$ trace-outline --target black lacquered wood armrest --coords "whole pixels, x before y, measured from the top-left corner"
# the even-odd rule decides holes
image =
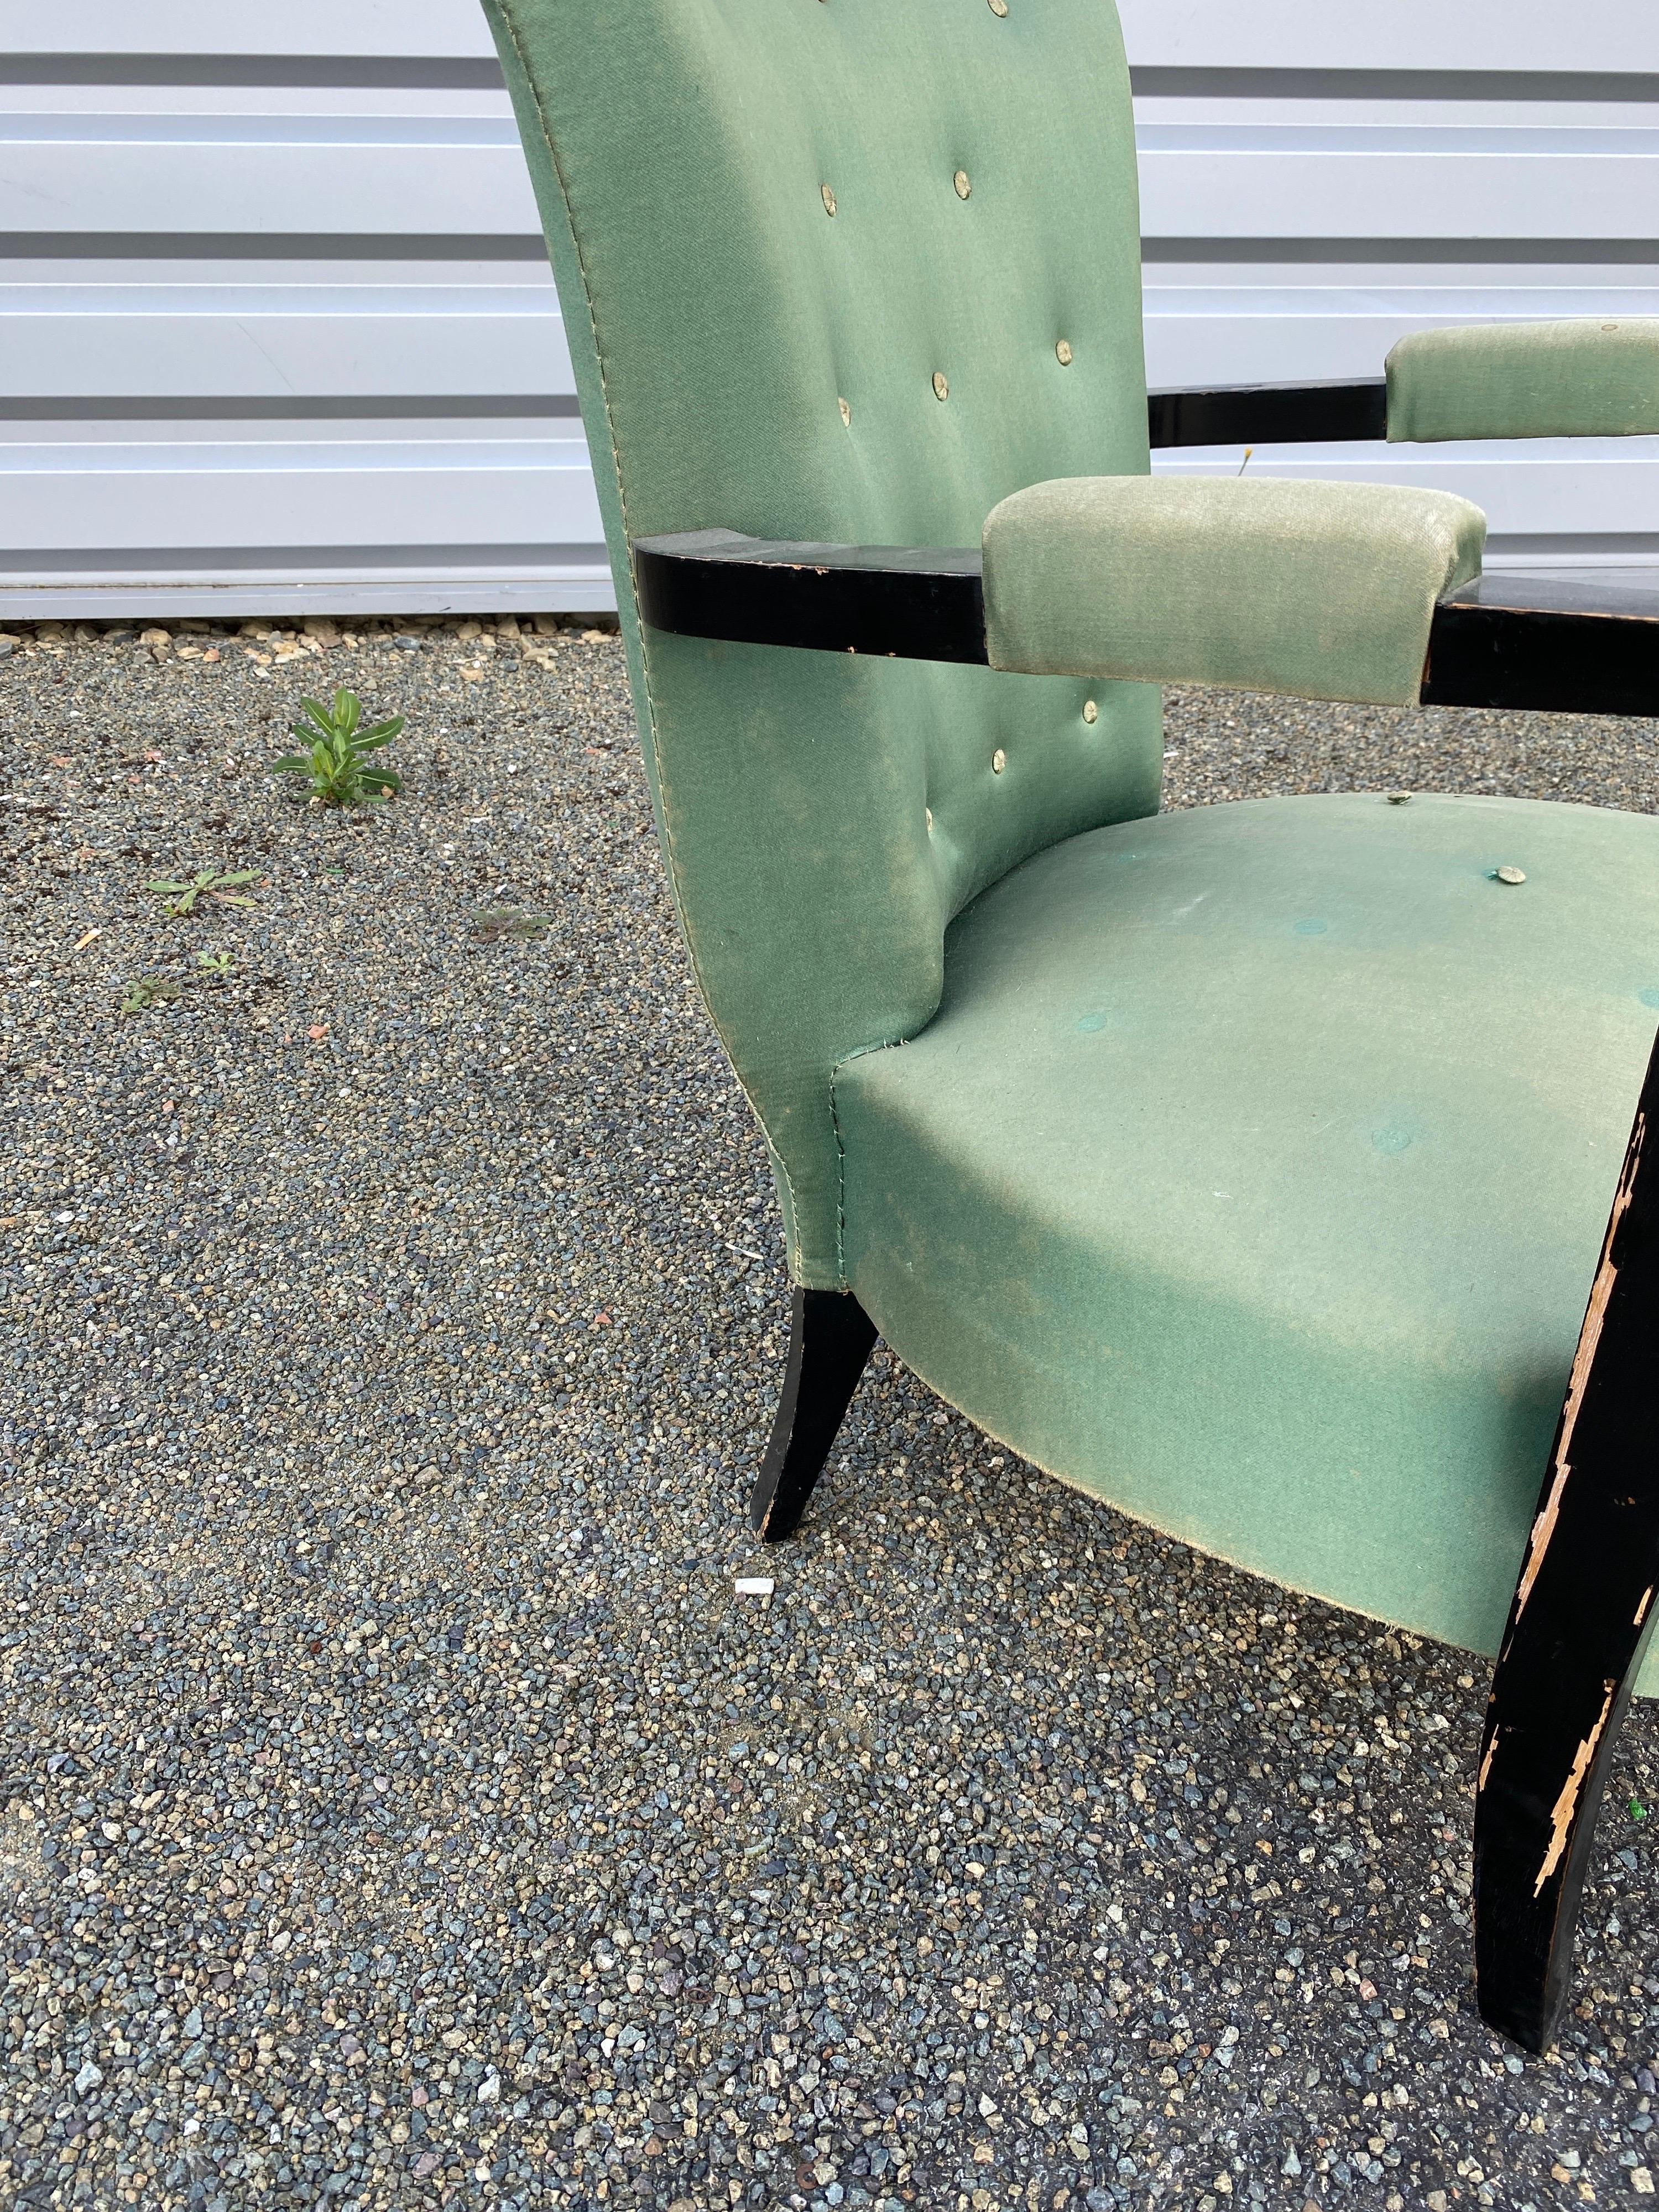
[[[1434,616],[1421,698],[1424,704],[1486,706],[1541,711],[1643,716],[1659,715],[1659,590],[1504,573],[1484,574],[1438,605]]]
[[[985,664],[988,659],[979,549],[907,549],[763,540],[726,531],[712,530],[636,541],[632,550],[640,611],[644,622],[669,632],[732,641],[792,646],[879,656]]]
[[[1149,441],[1153,448],[1382,440],[1387,431],[1386,380],[1376,378],[1308,383],[1249,385],[1151,392],[1148,395]]]
[[[902,549],[767,541],[717,530],[636,540],[633,557],[641,619],[660,631],[726,641],[941,661],[988,664],[981,556],[978,549]],[[1659,590],[1577,583],[1569,578],[1485,574],[1436,607],[1421,696],[1423,703],[1618,715],[1659,716]]]

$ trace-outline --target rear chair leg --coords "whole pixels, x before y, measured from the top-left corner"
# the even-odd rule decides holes
[[[792,1336],[782,1393],[765,1460],[750,1497],[750,1517],[755,1532],[765,1542],[782,1541],[797,1528],[876,1340],[877,1331],[853,1295],[797,1287],[793,1293]]]
[[[1655,1622],[1659,1573],[1659,1045],[1649,1067],[1521,1575],[1492,1686],[1479,1775],[1474,1831],[1474,1896],[1477,1992],[1482,2017],[1526,2050],[1542,2053],[1553,2042],[1567,1998],[1573,1936],[1613,1744]]]

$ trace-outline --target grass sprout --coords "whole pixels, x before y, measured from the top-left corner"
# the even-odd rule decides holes
[[[258,880],[258,869],[224,872],[210,868],[198,873],[192,882],[161,878],[146,884],[148,892],[163,896],[167,913],[176,918],[187,917],[195,912],[198,901],[206,898],[233,906],[251,907],[254,902],[239,894],[236,887]]]
[[[470,918],[476,933],[484,942],[496,942],[505,938],[527,942],[540,938],[552,927],[550,918],[509,906],[488,906],[475,911]]]
[[[157,1006],[174,1003],[182,997],[182,989],[179,983],[161,978],[145,977],[138,979],[128,987],[119,1011],[124,1015],[136,1014]]]
[[[302,701],[303,717],[291,726],[291,732],[307,749],[284,757],[273,764],[271,773],[306,775],[311,778],[313,799],[322,805],[343,808],[385,800],[402,788],[398,777],[389,769],[371,761],[368,757],[392,742],[404,726],[403,716],[395,716],[363,728],[362,702],[349,690],[337,689],[331,706],[306,696]]]

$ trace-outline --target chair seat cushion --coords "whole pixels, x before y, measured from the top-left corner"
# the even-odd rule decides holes
[[[1474,1650],[1495,1651],[1513,1589],[1659,1009],[1659,820],[1607,810],[1489,799],[1346,795],[1260,801],[1180,812],[1082,835],[1027,863],[974,902],[951,929],[941,1010],[919,1037],[845,1061],[836,1073],[848,1280],[898,1357],[983,1428],[1036,1462],[1174,1535],[1288,1585]]]

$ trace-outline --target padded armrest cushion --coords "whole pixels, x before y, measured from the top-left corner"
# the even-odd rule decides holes
[[[1413,333],[1399,341],[1387,356],[1387,436],[1390,441],[1659,434],[1659,317],[1613,320],[1589,319],[1447,328]]]
[[[1479,573],[1486,526],[1480,510],[1454,495],[1396,486],[1274,479],[1133,477],[1060,479],[1018,492],[994,509],[983,529],[986,628],[990,665],[1001,670],[1202,684],[1342,701],[1405,705],[1418,701],[1435,601]]]

